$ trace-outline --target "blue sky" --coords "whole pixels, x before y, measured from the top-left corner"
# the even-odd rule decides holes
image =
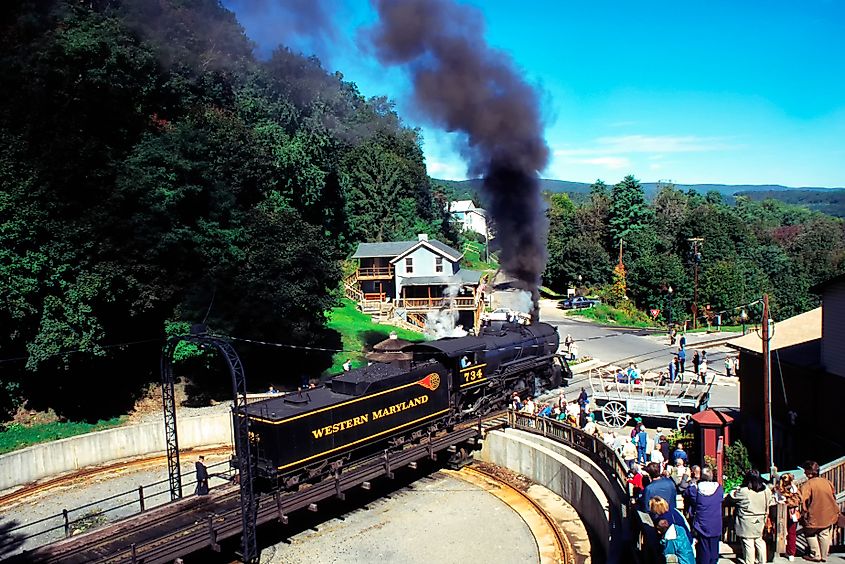
[[[685,2],[613,0],[572,1],[476,0],[463,2],[475,5],[484,14],[488,44],[508,54],[542,94],[547,142],[553,155],[544,177],[589,182],[599,178],[613,184],[629,173],[644,181],[670,180],[679,183],[772,184],[845,187],[845,0],[768,0]],[[425,154],[430,175],[442,178],[466,178],[466,168],[453,137],[428,126],[409,103],[407,76],[399,69],[383,69],[360,47],[359,29],[374,22],[375,14],[366,0],[329,1],[338,31],[332,41],[287,40],[303,52],[317,51],[328,69],[339,70],[368,96],[384,94],[394,99],[405,122],[423,128]],[[277,35],[284,19],[271,6],[268,13],[238,15],[248,34],[265,54],[283,39]]]

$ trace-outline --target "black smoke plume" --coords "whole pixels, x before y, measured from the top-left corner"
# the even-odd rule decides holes
[[[254,38],[264,45],[270,44],[274,46],[280,43],[299,49],[306,49],[324,58],[328,57],[334,44],[340,41],[340,36],[332,16],[337,9],[330,6],[326,0],[226,0],[225,4],[242,18],[249,18],[257,21],[256,32],[259,37]]]
[[[409,69],[412,77],[414,102],[420,111],[437,125],[449,131],[463,133],[465,140],[464,154],[468,158],[470,175],[483,177],[483,196],[496,228],[496,240],[503,270],[517,279],[518,286],[532,293],[536,318],[540,276],[545,267],[547,226],[539,190],[539,173],[547,163],[549,152],[544,140],[538,93],[524,81],[508,56],[488,46],[484,39],[483,17],[476,9],[456,4],[450,0],[373,0],[380,21],[367,33],[376,55],[383,64],[404,65]]]

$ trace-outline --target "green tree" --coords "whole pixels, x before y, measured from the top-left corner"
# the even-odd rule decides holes
[[[608,228],[611,240],[614,246],[618,245],[619,241],[626,238],[631,232],[644,227],[649,224],[653,214],[646,203],[644,192],[639,182],[632,175],[628,175],[619,183],[612,188],[609,210]]]

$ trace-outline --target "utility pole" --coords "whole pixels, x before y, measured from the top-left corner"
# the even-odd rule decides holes
[[[764,379],[763,384],[764,406],[764,432],[766,469],[767,467],[771,474],[773,467],[773,445],[771,411],[771,355],[770,344],[771,338],[769,320],[769,308],[768,295],[764,294],[762,299],[763,301],[763,316],[761,332],[763,355],[763,375]]]
[[[688,239],[693,245],[694,282],[694,298],[692,306],[693,322],[693,329],[697,328],[698,298],[699,270],[699,266],[701,262],[701,255],[698,248],[700,243],[701,243],[705,240],[700,237],[688,238]]]

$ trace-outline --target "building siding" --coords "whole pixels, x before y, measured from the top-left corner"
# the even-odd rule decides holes
[[[794,468],[807,459],[826,461],[839,457],[845,450],[845,442],[840,427],[833,423],[832,415],[841,411],[841,398],[845,396],[845,379],[835,375],[808,368],[777,362],[777,356],[773,355],[771,394],[775,464],[781,468]],[[734,429],[734,439],[739,438],[747,448],[753,464],[761,469],[764,464],[764,450],[763,421],[764,405],[762,355],[741,351],[740,356],[740,409]],[[794,419],[789,414],[790,410],[795,413]]]
[[[826,371],[841,377],[845,377],[845,281],[831,286],[825,290],[823,295],[821,361]]]
[[[453,262],[448,258],[439,254],[435,253],[425,246],[422,246],[405,256],[399,259],[395,264],[395,274],[397,281],[395,289],[395,299],[401,298],[402,286],[401,278],[411,278],[441,276],[450,276],[456,273],[460,267],[458,262]],[[436,257],[443,257],[443,272],[436,272]],[[407,258],[413,258],[413,273],[407,273]]]

